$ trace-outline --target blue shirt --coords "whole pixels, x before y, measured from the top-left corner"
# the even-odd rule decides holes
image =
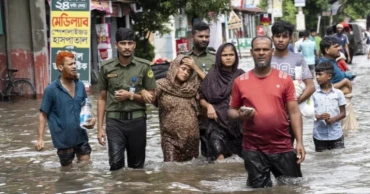
[[[312,41],[307,39],[308,40],[303,41],[300,45],[298,49],[302,54],[305,60],[308,65],[315,65],[315,59],[316,43]]]
[[[345,53],[345,45],[348,44],[349,44],[348,36],[345,34],[340,34],[340,35],[337,33],[333,34],[332,37],[335,37],[339,42],[339,43],[342,47],[342,48],[341,52]]]
[[[332,86],[331,90],[327,93],[323,92],[320,87],[316,89],[316,91],[313,95],[314,107],[315,111],[315,115],[320,115],[324,113],[328,113],[332,117],[336,116],[340,114],[340,106],[345,106],[346,102],[343,92],[340,90],[336,89]],[[331,124],[327,124],[324,120],[315,120],[314,122],[313,137],[318,140],[337,140],[343,135],[343,131],[341,125],[341,121],[337,121]]]
[[[290,43],[289,42],[288,49],[289,51],[294,53],[294,48],[292,44]]]
[[[345,72],[341,71],[337,64],[337,62],[335,60],[329,59],[325,57],[322,57],[319,62],[319,63],[325,61],[330,61],[334,67],[334,73],[331,80],[331,83],[337,83],[341,81],[345,78],[346,78],[351,80],[352,78],[353,77],[348,74],[345,74]]]
[[[48,124],[50,130],[53,143],[55,148],[70,148],[75,146],[81,143],[89,141],[86,130],[80,127],[80,114],[84,101],[87,96],[84,85],[81,81],[77,80],[75,82],[75,97],[73,98],[62,85],[59,78],[53,82],[45,89],[40,109],[40,111],[44,112],[47,116]]]

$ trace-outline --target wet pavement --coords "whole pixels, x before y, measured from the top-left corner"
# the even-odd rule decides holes
[[[96,137],[96,129],[88,131],[93,152],[91,155],[92,163],[88,165],[82,165],[74,164],[73,170],[61,170],[58,158],[51,142],[50,134],[47,129],[45,136],[45,149],[41,152],[34,151],[34,144],[37,136],[38,110],[41,100],[21,100],[9,102],[0,102],[0,193],[247,193],[370,193],[370,149],[368,145],[370,138],[370,113],[369,109],[370,103],[369,83],[370,63],[365,56],[355,56],[353,65],[349,67],[359,74],[354,82],[353,102],[360,126],[360,130],[345,132],[345,149],[315,153],[312,137],[313,120],[304,121],[304,143],[307,153],[306,159],[302,165],[303,178],[285,180],[283,184],[279,184],[273,179],[274,187],[265,189],[251,189],[246,187],[246,173],[243,166],[243,160],[235,156],[214,164],[209,164],[201,157],[185,163],[162,163],[163,158],[160,146],[159,123],[156,109],[150,107],[148,114],[147,155],[146,164],[143,170],[124,169],[114,172],[109,171],[107,147],[99,146]],[[253,66],[250,59],[242,59],[242,69],[249,69]],[[96,91],[90,97],[96,112],[96,104],[97,100]]]

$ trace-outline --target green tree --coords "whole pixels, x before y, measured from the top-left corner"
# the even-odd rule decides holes
[[[139,57],[142,57],[151,61],[154,56],[154,47],[151,47],[147,44],[150,33],[154,32],[158,32],[162,35],[171,31],[166,25],[169,21],[171,16],[174,15],[179,14],[182,9],[187,14],[190,19],[195,17],[200,18],[210,19],[208,14],[212,12],[215,13],[222,13],[225,11],[229,10],[229,0],[209,0],[205,1],[199,0],[138,0],[143,9],[143,12],[133,13],[133,17],[134,22],[133,27],[137,35],[137,39],[141,41],[141,44],[137,46],[136,53]],[[149,51],[146,53],[141,51]]]
[[[361,19],[362,18],[366,18],[367,15],[370,14],[370,1],[366,0],[340,0],[338,1],[342,4],[339,10],[338,15],[338,21],[342,21],[343,20],[345,16],[347,16],[351,18],[351,20]]]

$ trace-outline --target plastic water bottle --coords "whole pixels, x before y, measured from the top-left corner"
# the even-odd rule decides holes
[[[135,87],[136,77],[132,77],[132,81],[131,79],[132,82],[130,86],[129,91],[131,93],[135,93],[136,88]]]
[[[89,100],[90,99],[86,98],[84,104],[81,109],[80,118],[80,125],[83,129],[87,129],[82,125],[87,124],[87,120],[91,118],[92,118],[92,105]]]
[[[205,74],[207,74],[208,73],[206,69],[206,64],[203,63],[202,65],[202,69]]]

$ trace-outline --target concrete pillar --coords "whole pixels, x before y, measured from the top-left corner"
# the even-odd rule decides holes
[[[34,1],[29,1],[31,30],[31,40],[32,50],[34,69],[34,83],[37,94],[42,94],[44,90],[47,86],[49,82],[49,70],[48,61],[49,55],[48,57],[47,42],[47,34],[46,17],[45,0],[32,0]]]
[[[32,51],[31,30],[30,19],[29,0],[8,0],[8,12],[9,36],[7,37],[9,40],[11,56],[11,68],[20,70],[15,74],[15,77],[29,78],[33,84],[34,82],[34,72],[32,56]]]

